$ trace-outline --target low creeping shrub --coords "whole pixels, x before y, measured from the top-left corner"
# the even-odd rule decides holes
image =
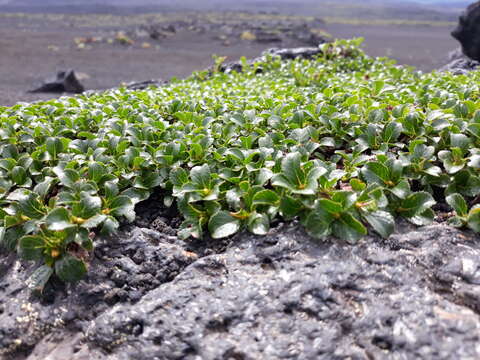
[[[117,90],[32,104],[18,104],[9,108],[0,108],[0,244],[27,260],[39,261],[39,266],[28,281],[31,288],[41,290],[53,273],[65,281],[76,281],[87,273],[87,259],[94,246],[95,234],[115,232],[122,220],[131,221],[135,218],[135,204],[146,199],[157,188],[163,189],[165,206],[176,206],[184,219],[178,234],[182,239],[202,237],[207,229],[213,239],[230,236],[244,229],[259,235],[267,235],[272,220],[279,217],[287,220],[298,218],[312,237],[323,239],[331,235],[354,243],[371,230],[386,238],[394,231],[394,218],[403,217],[417,226],[433,222],[435,214],[431,207],[438,201],[449,203],[455,211],[452,224],[480,231],[479,199],[480,191],[480,129],[479,72],[457,76],[447,73],[422,74],[409,67],[399,67],[389,59],[371,59],[360,50],[358,40],[323,45],[323,54],[312,60],[281,61],[270,57],[250,67],[244,60],[243,73],[196,73],[191,78],[142,91]]]

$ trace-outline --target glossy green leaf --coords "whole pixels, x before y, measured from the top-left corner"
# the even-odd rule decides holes
[[[446,202],[454,209],[458,216],[466,216],[468,212],[468,206],[463,196],[457,193],[455,193],[446,197]]]
[[[19,255],[26,260],[41,260],[42,256],[45,246],[45,242],[41,236],[24,236],[19,240],[18,251]]]
[[[84,277],[87,272],[87,267],[85,262],[71,255],[68,254],[59,260],[55,262],[55,273],[62,281],[67,282],[76,282],[80,280]]]
[[[54,271],[52,267],[46,265],[42,265],[35,270],[27,280],[26,283],[27,287],[34,291],[42,292],[49,279],[53,275]]]
[[[53,231],[57,231],[64,230],[75,225],[71,223],[70,215],[67,209],[61,207],[53,210],[48,214],[45,221],[48,229]]]
[[[212,238],[217,239],[224,238],[232,235],[239,231],[241,225],[240,220],[232,216],[229,212],[225,211],[220,211],[212,216],[209,221],[208,226]]]
[[[376,232],[384,238],[388,238],[393,232],[395,228],[395,222],[393,216],[389,213],[385,211],[379,211],[371,212],[363,215],[363,217],[367,222],[374,230]]]

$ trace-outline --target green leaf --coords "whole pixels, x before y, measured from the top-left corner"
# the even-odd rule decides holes
[[[15,251],[16,248],[19,240],[25,233],[22,226],[15,226],[6,230],[4,235],[3,237],[2,246],[9,251]]]
[[[67,209],[61,207],[53,210],[47,215],[46,220],[46,224],[48,229],[54,231],[60,231],[72,227],[76,226],[70,222],[70,215]]]
[[[391,192],[399,198],[401,199],[405,199],[411,192],[409,183],[405,180],[401,180],[397,185],[390,189],[388,190]]]
[[[112,216],[107,216],[105,220],[103,221],[103,225],[101,231],[102,234],[110,234],[116,232],[120,225],[118,221]]]
[[[426,192],[416,192],[407,197],[401,204],[401,208],[397,209],[403,217],[411,218],[415,216],[420,215],[436,203],[436,202],[430,194]]]
[[[384,142],[387,143],[394,143],[398,139],[401,134],[402,129],[402,125],[400,123],[394,122],[389,122],[385,127],[382,136]]]
[[[62,281],[67,282],[75,282],[80,280],[86,275],[87,271],[87,267],[85,263],[81,260],[71,255],[67,254],[59,260],[55,262],[55,273]]]
[[[368,233],[364,225],[349,213],[342,213],[340,218],[332,224],[332,231],[335,236],[350,243],[354,244],[360,239]]]
[[[104,175],[108,173],[107,168],[102,164],[98,162],[91,162],[88,166],[88,178],[99,184],[101,180]]]
[[[289,196],[285,195],[281,197],[280,205],[280,209],[282,216],[286,219],[290,219],[295,217],[299,215],[304,208],[303,204],[299,200]]]
[[[297,187],[305,183],[305,175],[302,169],[301,164],[301,154],[297,152],[291,153],[286,155],[281,164],[282,170],[283,175],[288,179],[290,183],[296,185]]]
[[[106,197],[107,199],[111,199],[118,195],[119,192],[118,181],[108,181],[104,183],[105,198]]]
[[[78,172],[72,169],[64,169],[58,166],[54,168],[53,167],[53,171],[57,176],[60,180],[61,184],[67,187],[72,187],[80,178],[80,176]]]
[[[450,139],[451,147],[454,147],[459,148],[467,151],[470,145],[470,142],[469,138],[465,135],[461,134],[450,134]]]
[[[256,205],[269,205],[273,206],[277,205],[280,199],[278,195],[274,191],[270,190],[264,190],[256,193],[253,197],[253,204]]]
[[[30,290],[35,291],[42,292],[44,288],[54,271],[52,267],[45,265],[41,265],[43,266],[38,267],[27,280],[26,283],[27,286]]]
[[[316,238],[323,239],[331,234],[331,225],[334,220],[334,218],[331,214],[327,212],[320,206],[316,206],[307,216],[304,221],[303,224],[310,235]]]
[[[240,220],[230,215],[230,213],[226,211],[220,211],[212,216],[209,221],[208,226],[212,238],[217,239],[224,238],[232,235],[239,231],[241,225]]]
[[[96,215],[101,209],[102,202],[100,197],[91,195],[87,192],[81,192],[80,197],[80,201],[72,206],[72,215],[80,218],[87,219],[92,217]]]
[[[249,231],[256,235],[266,235],[270,229],[270,221],[269,217],[265,214],[262,214],[254,213],[249,217],[248,222],[248,227]]]
[[[45,246],[45,242],[41,236],[33,236],[29,235],[22,237],[19,241],[18,252],[20,256],[26,260],[38,260],[42,259]]]
[[[122,195],[127,196],[131,200],[133,204],[136,204],[147,199],[150,195],[150,192],[147,190],[133,188],[129,188],[121,193]]]
[[[363,217],[374,230],[377,233],[384,238],[388,238],[393,232],[395,227],[395,222],[393,216],[389,213],[385,211],[376,211],[361,215],[364,216]]]
[[[111,214],[117,217],[124,216],[127,220],[131,222],[135,220],[135,213],[134,209],[135,207],[133,203],[129,197],[125,196],[117,196],[110,204]]]
[[[53,159],[57,159],[59,153],[60,153],[64,150],[62,140],[56,137],[50,137],[48,138],[47,138],[45,143],[46,145],[47,152],[51,155]]]
[[[365,183],[358,179],[354,179],[356,178],[350,180],[350,186],[351,186],[353,190],[358,192],[362,191],[367,187]]]
[[[177,169],[173,169],[170,173],[170,180],[174,186],[178,187],[182,187],[184,185],[189,182],[188,173],[182,168],[175,168]]]
[[[210,189],[211,187],[211,176],[210,169],[208,165],[209,164],[203,164],[205,165],[194,167],[190,172],[190,176],[193,183],[200,188],[205,189]]]
[[[480,154],[476,154],[471,156],[469,162],[468,161],[468,166],[476,169],[480,169]]]
[[[106,220],[107,216],[103,214],[98,214],[89,218],[82,224],[81,225],[82,228],[88,229],[92,229],[98,227],[102,222]]]
[[[476,205],[470,211],[468,215],[467,222],[469,228],[470,228],[476,232],[480,232],[480,206]]]
[[[341,213],[343,210],[342,204],[331,200],[325,199],[321,199],[319,200],[318,201],[318,207],[322,208],[322,209],[331,214]]]
[[[18,207],[21,215],[23,215],[33,219],[40,219],[46,214],[46,210],[43,204],[39,200],[37,194],[27,191],[25,194],[26,196],[18,201]]]
[[[462,217],[467,216],[468,212],[468,206],[463,196],[457,193],[455,193],[446,197],[446,202],[454,209],[457,214],[457,215]]]
[[[433,222],[435,215],[434,211],[431,209],[427,209],[420,214],[414,216],[408,219],[409,221],[418,226],[423,226],[431,224]]]
[[[53,185],[55,184],[57,180],[55,178],[46,176],[43,181],[39,183],[35,186],[33,191],[39,195],[42,200],[44,200],[48,194]]]
[[[19,166],[15,166],[12,170],[11,174],[12,178],[12,179],[16,184],[20,186],[23,185],[29,180],[27,172],[23,167]]]
[[[135,178],[134,187],[137,188],[145,190],[150,190],[160,185],[162,181],[161,177],[157,171],[150,171],[146,172],[143,172],[138,176]]]
[[[377,162],[370,162],[365,165],[362,169],[362,174],[368,183],[376,183],[381,185],[385,185],[390,179],[390,172],[388,168],[384,164]]]

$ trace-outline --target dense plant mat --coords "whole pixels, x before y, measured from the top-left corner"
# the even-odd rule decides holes
[[[0,109],[1,128],[0,133],[1,245],[27,260],[36,260],[40,265],[30,278],[29,286],[40,291],[53,273],[66,282],[78,280],[87,272],[87,260],[97,234],[114,232],[123,220],[132,221],[135,217],[135,204],[148,198],[155,189],[163,189],[165,205],[177,207],[184,219],[178,234],[183,238],[200,237],[208,231],[212,238],[228,237],[244,229],[259,235],[266,234],[273,219],[300,219],[309,234],[321,239],[331,235],[354,243],[371,230],[387,238],[394,230],[394,217],[402,217],[417,225],[429,224],[436,217],[432,207],[438,202],[451,204],[456,214],[449,219],[453,225],[480,231],[480,206],[476,204],[480,193],[480,128],[479,73],[473,72],[467,76],[455,76],[449,73],[422,74],[411,68],[396,66],[392,60],[369,58],[359,48],[359,40],[322,45],[322,54],[315,60],[282,61],[267,56],[264,61],[249,66],[245,60],[242,73],[198,72],[189,79],[142,91],[114,90],[107,92]]]

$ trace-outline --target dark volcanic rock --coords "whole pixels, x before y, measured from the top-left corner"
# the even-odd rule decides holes
[[[458,25],[452,32],[452,36],[460,42],[461,48],[451,52],[449,55],[449,64],[440,69],[442,71],[450,71],[455,74],[465,74],[472,70],[476,70],[480,64],[480,1],[469,6],[465,12],[460,16]]]
[[[471,71],[476,70],[480,64],[480,62],[471,59],[466,56],[462,53],[461,49],[453,50],[449,55],[449,63],[440,69],[442,71],[449,71],[457,75],[466,74]]]
[[[266,55],[279,56],[283,60],[290,60],[298,58],[312,59],[315,56],[320,54],[322,52],[318,46],[316,47],[310,47],[288,48],[272,48],[267,50],[263,52],[261,56],[248,61],[248,64],[255,64],[253,63],[264,61]],[[241,72],[243,67],[241,62],[231,62],[221,66],[220,70],[226,73],[234,71]],[[258,70],[261,72],[261,69]]]
[[[81,93],[85,91],[84,87],[77,78],[75,72],[72,70],[65,71],[59,71],[56,76],[52,78],[45,81],[42,85],[37,88],[29,91],[33,93],[38,92],[51,92],[60,93],[64,92],[71,93]]]
[[[33,297],[25,286],[25,281],[33,270],[32,264],[18,262],[13,255],[0,254],[0,359],[10,353],[27,355],[36,346],[35,353],[44,354],[46,349],[54,349],[53,344],[68,342],[59,347],[65,351],[66,346],[75,347],[84,328],[88,322],[108,310],[117,303],[128,303],[133,306],[149,291],[173,279],[189,264],[197,259],[196,254],[188,252],[178,245],[179,241],[176,237],[169,235],[167,230],[160,232],[135,227],[115,237],[101,240],[96,247],[94,257],[91,262],[88,277],[75,286],[62,284],[55,281],[47,286],[41,299]],[[40,356],[32,358],[44,359],[47,357]],[[59,359],[69,359],[60,355]]]
[[[290,48],[283,49],[277,48],[273,48],[268,50],[263,53],[265,54],[269,54],[273,56],[279,56],[283,60],[300,58],[311,59],[315,56],[321,54],[321,49],[317,46],[318,47],[312,47]]]
[[[480,61],[480,1],[477,1],[469,6],[464,13],[460,16],[458,25],[452,32],[452,36],[461,43],[463,53],[468,57],[474,60]]]
[[[143,90],[153,86],[154,87],[159,87],[165,84],[166,83],[160,80],[146,80],[148,81],[136,82],[130,83],[126,85],[126,88],[130,90]]]
[[[404,224],[386,241],[369,236],[354,247],[338,241],[330,243],[314,242],[295,224],[278,229],[263,237],[242,234],[235,237],[225,252],[199,258],[183,249],[176,238],[165,233],[135,228],[112,244],[106,241],[99,246],[87,280],[72,288],[58,289],[41,302],[29,299],[21,281],[28,272],[10,256],[2,255],[1,294],[0,343],[18,358],[30,354],[29,359],[95,359],[346,359],[475,359],[480,357],[480,239],[472,234],[441,225],[414,229]]]

